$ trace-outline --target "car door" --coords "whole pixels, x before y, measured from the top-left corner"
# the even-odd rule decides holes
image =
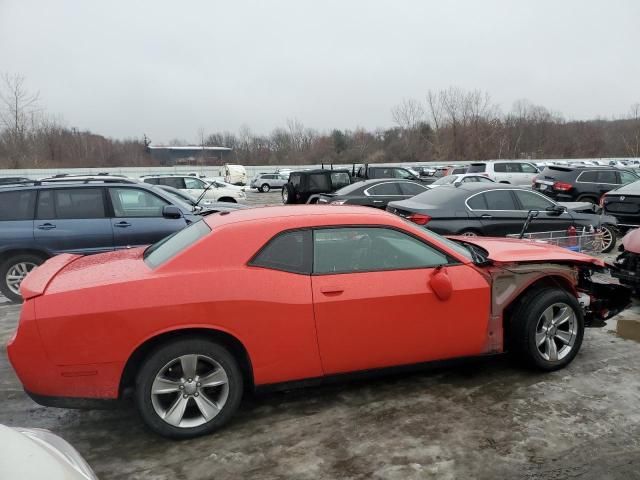
[[[597,182],[594,186],[599,199],[604,193],[605,193],[621,185],[619,183],[618,170],[602,170],[598,171]]]
[[[187,225],[185,218],[164,218],[162,212],[164,206],[169,205],[169,202],[147,190],[134,187],[109,187],[109,196],[112,207],[112,218],[109,219],[113,229],[114,245],[116,249],[151,244],[183,228]]]
[[[513,162],[512,168],[513,170],[512,175],[512,179],[511,183],[518,185],[525,185],[529,186],[533,183],[533,178],[541,172],[532,164],[524,162]]]
[[[534,210],[539,212],[537,216],[533,218],[528,227],[527,232],[534,232],[565,231],[573,224],[573,220],[569,212],[565,211],[560,214],[546,210],[557,205],[555,203],[543,195],[533,191],[525,190],[514,190],[513,192],[516,196],[518,207],[527,214],[529,211]]]
[[[497,162],[492,165],[493,167],[493,178],[496,182],[511,183],[512,177],[511,170],[508,166],[508,163],[504,162]]]
[[[104,188],[100,186],[95,187],[43,189],[39,191],[37,202],[36,217],[34,224],[34,241],[53,253],[95,253],[113,250],[113,233],[107,213]]]
[[[470,211],[470,215],[479,219],[482,227],[481,234],[491,236],[503,236],[520,232],[528,213],[520,210],[516,203],[515,198],[510,189],[499,189],[497,190],[489,190],[471,197],[467,201],[467,205]]]
[[[364,190],[362,196],[351,201],[348,203],[371,206],[384,209],[390,201],[399,200],[404,198],[401,194],[400,190],[396,182],[391,181],[389,182],[383,182],[372,186]]]
[[[318,343],[324,374],[331,374],[422,362],[481,353],[485,343],[488,324],[490,296],[488,283],[474,268],[454,261],[435,247],[402,231],[381,227],[339,227],[314,229],[314,244],[312,286]],[[446,273],[453,286],[453,294],[446,300],[439,299],[428,282],[437,270]]]

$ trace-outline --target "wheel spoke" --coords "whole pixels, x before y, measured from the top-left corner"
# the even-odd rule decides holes
[[[545,320],[543,323],[545,327],[549,327],[552,324],[553,320],[553,306],[551,306],[544,311],[541,318]]]
[[[188,402],[188,398],[185,398],[180,394],[175,401],[171,406],[165,413],[164,420],[168,423],[175,426],[179,425],[184,415]]]
[[[545,329],[541,332],[536,333],[536,346],[539,347],[544,343],[547,337],[546,336],[546,329]]]
[[[187,355],[180,357],[181,366],[183,371],[183,376],[186,378],[191,378],[193,379],[196,375],[197,364],[198,360],[198,356],[194,354],[190,355]]]
[[[202,387],[212,387],[228,383],[228,379],[226,374],[223,369],[218,369],[213,372],[203,377],[198,380]]]
[[[214,417],[219,413],[220,409],[217,404],[208,398],[204,393],[196,397],[193,397],[197,406],[201,413],[204,419],[207,421]]]
[[[553,338],[548,338],[546,342],[547,349],[547,353],[550,361],[556,361],[558,360],[558,356],[557,347],[555,342]]]
[[[152,394],[163,394],[175,392],[179,391],[179,387],[181,383],[177,381],[168,379],[167,378],[157,377],[154,381],[152,387]]]
[[[554,323],[556,327],[562,325],[568,321],[569,320],[570,320],[573,315],[573,313],[571,309],[567,306],[566,306],[561,309],[559,313],[556,317],[554,321]]]
[[[557,332],[556,330],[555,338],[559,339],[560,341],[566,345],[570,344],[572,337],[572,333],[559,330]]]

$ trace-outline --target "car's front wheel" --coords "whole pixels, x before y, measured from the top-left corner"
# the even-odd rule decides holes
[[[23,301],[19,291],[20,285],[29,272],[44,262],[43,258],[39,256],[31,254],[19,254],[9,258],[0,265],[0,292],[12,302],[18,303]]]
[[[606,253],[610,252],[616,246],[617,237],[615,229],[610,225],[601,225],[600,230],[602,241],[602,247],[601,252]]]
[[[270,185],[266,183],[262,185],[260,189],[263,193],[266,193],[270,191]]]
[[[243,391],[243,378],[237,362],[231,353],[223,346],[210,340],[193,337],[179,340],[159,347],[147,358],[137,375],[135,397],[137,408],[146,425],[162,436],[173,438],[190,438],[213,432],[228,422],[239,406]]]
[[[545,371],[550,371],[562,368],[569,364],[577,354],[580,348],[584,333],[584,321],[581,308],[575,297],[564,290],[559,288],[534,289],[527,293],[521,298],[511,314],[511,322],[508,326],[510,349],[529,365]]]

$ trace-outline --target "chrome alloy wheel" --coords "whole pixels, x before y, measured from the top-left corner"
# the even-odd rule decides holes
[[[227,374],[222,366],[218,362],[206,356],[194,354],[181,356],[167,363],[156,376],[151,387],[151,398],[153,407],[157,415],[170,425],[182,428],[191,428],[200,426],[212,420],[223,409],[229,394],[229,382]]]
[[[608,251],[608,249],[610,249],[612,241],[613,241],[613,237],[612,233],[609,228],[603,226],[600,231],[601,235],[602,242],[601,251]]]
[[[466,231],[461,234],[461,235],[465,237],[476,237],[478,236],[477,233],[476,233],[472,231]]]
[[[535,336],[536,346],[541,356],[548,361],[557,361],[566,357],[573,349],[578,333],[578,322],[575,313],[571,307],[564,303],[555,303],[546,309],[539,318],[536,328],[536,334]]]
[[[32,262],[21,262],[14,265],[7,271],[6,278],[6,284],[11,292],[19,295],[19,288],[21,283],[30,271],[32,271],[37,265]]]

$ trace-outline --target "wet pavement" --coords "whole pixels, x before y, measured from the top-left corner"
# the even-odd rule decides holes
[[[569,368],[548,375],[522,369],[506,356],[471,361],[459,366],[343,384],[246,397],[236,417],[226,428],[216,434],[189,441],[167,441],[146,430],[132,408],[107,411],[65,410],[38,406],[25,395],[2,350],[0,358],[0,424],[48,428],[71,442],[92,466],[101,479],[267,479],[278,478],[315,479],[430,479],[507,478],[530,479],[640,479],[640,344],[615,336],[615,321],[605,328],[587,330],[581,351]],[[0,301],[0,343],[6,344],[15,328],[20,307]],[[640,319],[640,307],[636,306],[622,314],[623,318]]]

